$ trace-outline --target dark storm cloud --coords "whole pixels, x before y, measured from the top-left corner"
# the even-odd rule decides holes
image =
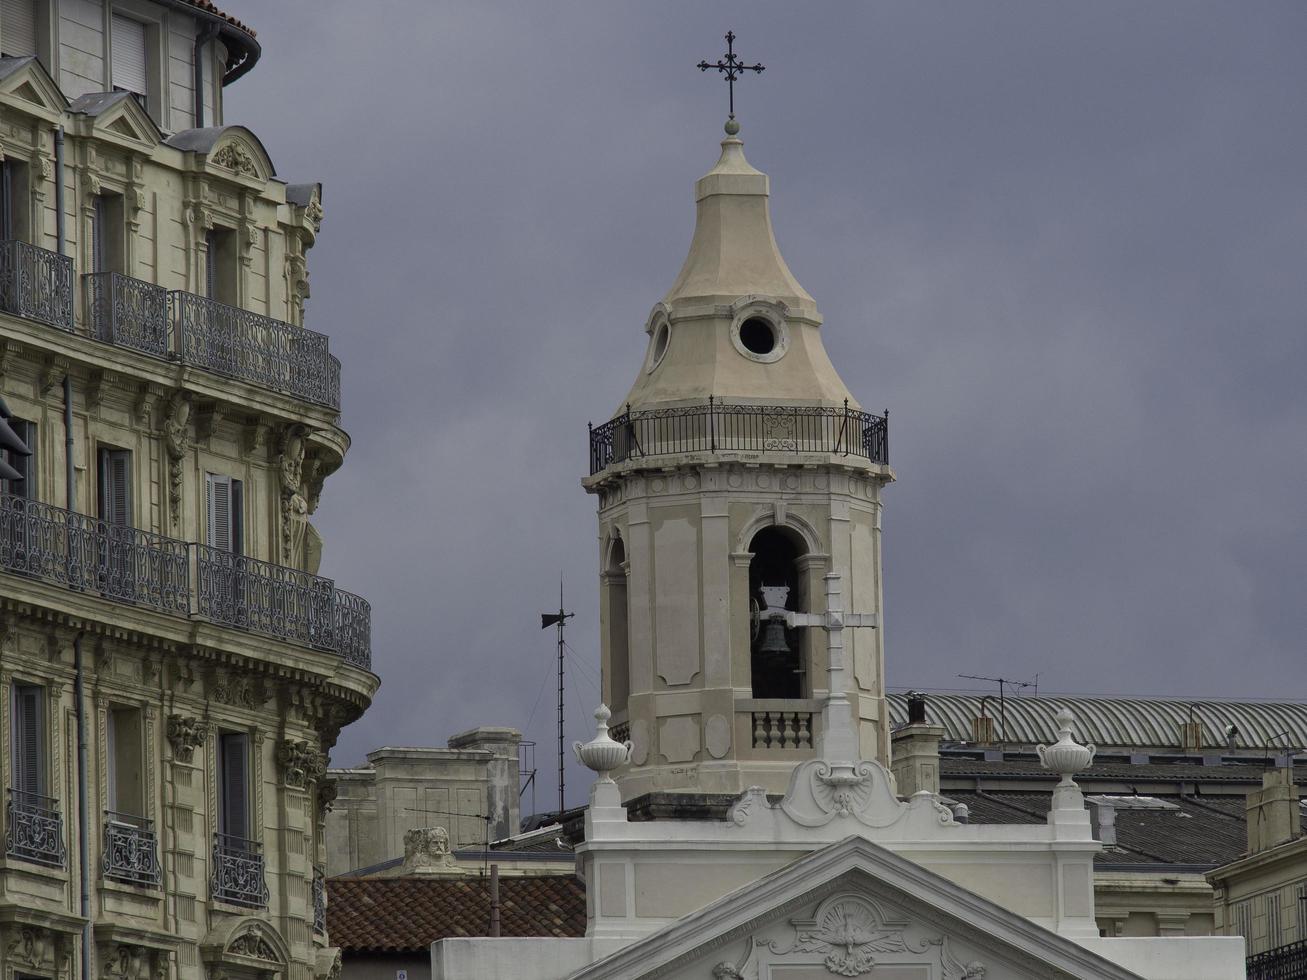
[[[744,56],[769,65],[737,93],[749,160],[772,175],[776,236],[791,266],[826,316],[825,342],[844,379],[869,409],[890,408],[894,469],[885,518],[888,673],[891,685],[958,687],[957,672],[1040,677],[1043,689],[1128,694],[1303,697],[1307,526],[1300,500],[1306,482],[1307,128],[1303,113],[1307,11],[1298,4],[794,3],[301,3],[266,6],[231,0],[232,11],[259,29],[265,60],[228,92],[227,121],[252,125],[286,178],[324,180],[326,221],[311,260],[310,325],[329,334],[344,363],[345,424],[355,441],[344,469],[330,479],[317,520],[328,542],[323,570],[373,602],[375,662],[384,682],[374,709],[343,735],[333,761],[348,764],[380,744],[442,744],[447,734],[479,723],[524,725],[541,746],[541,808],[552,800],[552,636],[537,627],[563,571],[575,609],[569,737],[584,737],[598,688],[594,502],[581,491],[587,421],[607,418],[626,391],[644,352],[643,320],[678,271],[693,226],[693,181],[715,161],[726,87],[692,69],[733,28]]]

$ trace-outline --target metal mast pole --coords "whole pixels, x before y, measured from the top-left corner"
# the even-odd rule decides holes
[[[541,614],[542,630],[552,625],[556,626],[558,675],[557,735],[558,781],[558,811],[560,816],[564,809],[565,791],[564,744],[564,655],[565,651],[564,630],[565,621],[576,614],[565,612],[563,601],[563,583],[560,575],[559,612]]]

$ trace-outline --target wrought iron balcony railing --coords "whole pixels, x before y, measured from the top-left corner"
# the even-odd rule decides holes
[[[174,354],[181,360],[213,372],[278,389],[309,401],[339,409],[339,362],[330,357],[327,336],[259,314],[183,291],[171,291],[169,295],[175,330]]]
[[[96,592],[107,598],[184,614],[189,611],[189,574],[187,543],[125,526],[110,524],[101,520],[9,494],[0,494],[0,568],[16,571],[82,591]]]
[[[1301,940],[1246,958],[1247,980],[1299,980],[1307,975],[1307,940]]]
[[[312,886],[313,930],[316,934],[325,936],[327,931],[326,924],[326,902],[325,873],[323,869],[315,867],[313,875]]]
[[[160,865],[157,854],[157,837],[152,820],[113,811],[105,811],[102,869],[104,877],[117,881],[156,888],[160,882]]]
[[[197,614],[220,624],[339,654],[347,662],[370,670],[370,607],[364,599],[336,588],[332,580],[282,566],[100,520],[10,494],[0,493],[0,570],[24,575],[119,602],[150,607],[161,612],[186,617]]]
[[[630,410],[589,431],[590,473],[595,475],[612,464],[637,459],[683,453],[745,452],[750,453],[812,453],[860,457],[876,463],[888,463],[888,414],[877,416],[847,407],[726,404],[711,397],[706,404],[636,411]]]
[[[265,879],[265,861],[260,842],[223,834],[214,834],[210,894],[214,900],[253,909],[263,909],[267,907],[270,893]]]
[[[66,848],[64,840],[62,817],[58,809],[58,801],[46,796],[10,789],[7,805],[6,834],[6,854],[10,857],[49,866],[63,868],[66,863]]]
[[[98,340],[164,358],[168,356],[169,323],[167,289],[116,273],[90,273],[83,276],[88,322],[93,336]]]
[[[39,321],[63,330],[71,331],[75,329],[73,311],[73,262],[69,258],[24,242],[3,239],[0,243],[0,309],[14,315]]]

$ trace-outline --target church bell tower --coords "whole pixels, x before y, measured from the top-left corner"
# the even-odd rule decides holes
[[[753,784],[781,793],[796,763],[813,757],[822,737],[822,704],[828,689],[828,644],[821,630],[799,625],[827,612],[832,582],[845,608],[879,624],[882,600],[880,511],[882,488],[894,479],[887,459],[887,417],[864,412],[836,372],[821,341],[822,316],[777,249],[769,216],[769,179],[746,161],[737,121],[730,119],[717,164],[696,183],[697,218],[689,253],[673,285],[647,317],[648,346],[634,384],[614,417],[590,432],[590,474],[582,483],[598,498],[603,695],[612,713],[614,737],[632,742],[631,762],[615,774],[625,800],[651,792],[739,793]],[[889,764],[881,629],[851,629],[844,632],[845,683],[863,758]]]

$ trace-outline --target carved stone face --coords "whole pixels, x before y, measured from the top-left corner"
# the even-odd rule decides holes
[[[430,867],[447,863],[450,851],[448,833],[444,827],[412,828],[404,834],[405,853],[405,865],[413,868]]]

